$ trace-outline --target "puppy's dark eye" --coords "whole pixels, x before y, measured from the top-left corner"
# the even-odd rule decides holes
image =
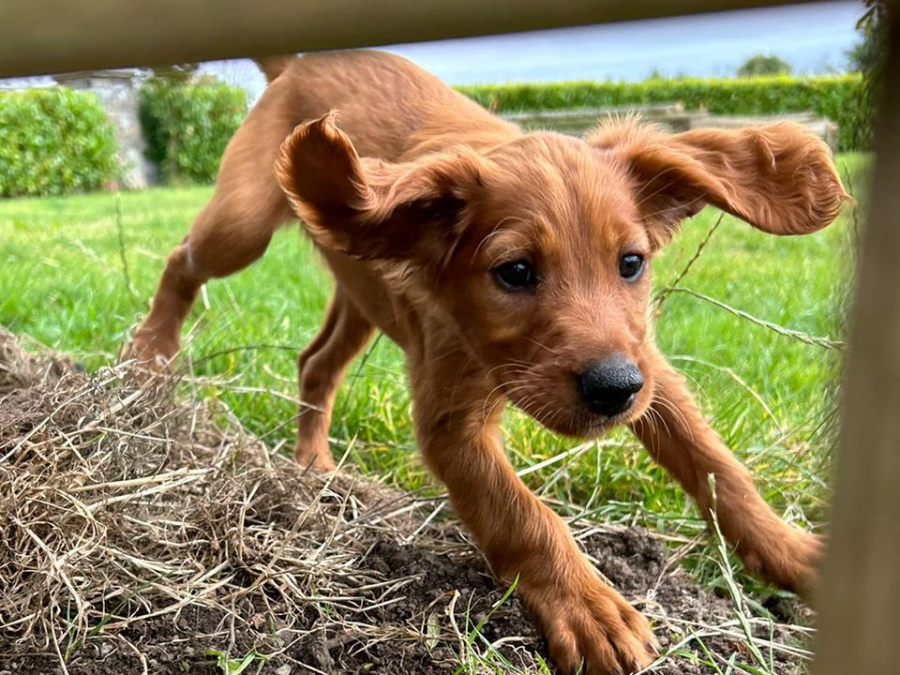
[[[492,270],[494,276],[500,286],[506,290],[515,291],[533,289],[537,284],[537,275],[534,269],[528,261],[524,260],[519,260],[501,264]]]
[[[619,267],[620,276],[627,281],[636,281],[640,276],[644,267],[644,256],[637,254],[626,254],[620,258]]]

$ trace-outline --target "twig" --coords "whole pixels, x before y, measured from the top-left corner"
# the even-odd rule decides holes
[[[709,303],[755,324],[766,328],[786,337],[791,338],[812,346],[841,351],[845,348],[845,342],[826,337],[814,336],[797,330],[789,329],[774,323],[756,317],[713,298],[689,289],[678,287],[670,287],[670,292],[684,293]]]
[[[139,302],[139,295],[132,281],[126,255],[126,247],[123,220],[123,211],[121,193],[116,191],[116,223],[118,235],[118,245],[119,254],[122,265],[122,270],[126,288],[136,302]]]
[[[710,228],[696,250],[694,254],[676,276],[674,280],[659,292],[654,301],[656,312],[660,311],[663,304],[672,291],[684,278],[701,255],[711,238],[722,222],[725,215],[723,211],[719,216],[715,223]]]
[[[213,469],[194,469],[182,468],[171,471],[149,476],[133,479],[107,482],[81,486],[76,486],[69,489],[69,493],[77,493],[91,491],[113,490],[134,487],[141,487],[150,484],[167,482],[174,478],[189,476],[204,476],[210,473]]]

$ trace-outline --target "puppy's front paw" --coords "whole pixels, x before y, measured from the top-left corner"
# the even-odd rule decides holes
[[[825,543],[822,537],[780,523],[779,536],[754,542],[754,546],[741,553],[746,568],[751,572],[781,587],[795,592],[808,602],[812,599],[818,583],[818,567],[821,561]]]
[[[588,675],[625,675],[636,672],[649,665],[657,652],[657,642],[646,619],[632,607],[615,591],[604,584],[591,573],[585,572],[578,583],[567,583],[563,589],[557,588],[535,589],[526,594],[540,617],[551,655],[562,673],[584,672]]]
[[[126,343],[122,348],[118,356],[118,362],[134,361],[140,370],[147,374],[170,375],[173,370],[174,355],[179,351],[177,341],[163,340],[148,332],[138,330],[130,342]]]
[[[298,443],[294,452],[294,459],[300,466],[306,468],[308,467],[314,470],[323,472],[334,471],[336,466],[326,441],[323,445],[318,446]]]

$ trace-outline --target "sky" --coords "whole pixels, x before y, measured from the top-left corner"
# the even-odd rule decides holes
[[[865,9],[859,1],[835,1],[731,12],[415,44],[387,46],[386,50],[405,56],[450,84],[499,83],[514,81],[559,81],[581,79],[640,81],[655,72],[665,76],[731,76],[748,57],[761,53],[777,55],[791,63],[797,73],[818,73],[846,70],[846,51],[862,39],[854,25]],[[203,69],[247,90],[252,102],[260,94],[266,83],[251,61],[238,60],[205,64]]]
[[[759,53],[776,54],[793,64],[799,72],[815,72],[846,67],[845,51],[859,40],[855,25],[865,8],[858,2],[829,2],[625,23],[393,47],[388,50],[407,56],[449,82],[461,84],[518,80],[601,79],[641,80],[655,70],[667,77],[681,74],[720,76],[732,75],[747,58]]]
[[[652,20],[384,47],[389,51],[403,55],[451,84],[500,83],[515,81],[558,81],[580,79],[641,81],[655,71],[664,76],[731,76],[746,59],[757,54],[774,54],[788,61],[798,73],[818,73],[846,70],[846,51],[862,39],[854,25],[866,9],[861,2],[838,1]],[[208,63],[207,69],[232,83],[246,87],[254,99],[266,84],[251,62]]]

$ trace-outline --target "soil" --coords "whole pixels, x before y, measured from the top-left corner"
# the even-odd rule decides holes
[[[225,613],[201,606],[188,606],[176,619],[165,617],[144,620],[111,637],[92,639],[67,662],[68,675],[123,675],[131,673],[222,675],[211,650],[227,653],[238,660],[253,649],[262,654],[278,651],[277,655],[248,669],[247,673],[363,673],[453,675],[460,665],[458,646],[443,640],[432,646],[416,638],[375,640],[365,626],[411,626],[417,634],[432,616],[444,624],[452,610],[463,633],[474,624],[483,620],[503,595],[480,556],[473,549],[461,555],[440,553],[387,538],[376,543],[360,564],[389,580],[417,579],[384,600],[400,600],[360,615],[346,614],[347,629],[338,632],[332,627],[317,632],[321,609],[310,606],[296,625],[282,628],[284,632],[309,631],[308,635],[286,646],[270,628],[235,622]],[[712,626],[733,619],[732,603],[701,590],[683,571],[666,571],[666,555],[660,543],[642,529],[592,533],[584,548],[599,561],[598,569],[628,598],[653,598],[646,603],[667,617]],[[515,666],[524,669],[535,667],[534,654],[547,654],[528,609],[513,595],[492,614],[480,632],[490,643],[509,636],[524,638],[512,646],[498,650]],[[24,654],[9,660],[0,657],[1,667],[19,675],[64,675],[55,653]],[[662,675],[698,675],[716,672],[701,663],[703,655],[694,642],[683,647],[689,653],[697,650],[696,663],[685,657],[658,665],[652,672]],[[726,655],[745,652],[744,641],[713,632],[702,640],[708,652]],[[687,635],[684,625],[656,623],[656,632],[663,649],[681,641]],[[774,673],[793,673],[798,667],[797,659],[776,656]],[[244,608],[244,616],[258,616],[262,606]],[[775,638],[783,630],[774,624]]]
[[[465,672],[540,672],[546,650],[529,611],[514,594],[498,605],[504,594],[476,549],[452,520],[421,527],[434,503],[418,506],[408,497],[354,475],[326,483],[300,474],[285,462],[263,467],[258,457],[244,466],[238,461],[253,443],[223,437],[212,443],[210,429],[199,430],[190,424],[191,439],[202,437],[208,450],[176,451],[168,447],[164,469],[221,459],[225,442],[235,445],[235,469],[208,485],[201,481],[166,492],[166,504],[187,519],[207,511],[209,538],[233,543],[234,523],[239,521],[245,538],[288,537],[306,506],[326,495],[310,520],[310,548],[294,557],[328,555],[336,584],[320,597],[316,585],[327,585],[328,578],[300,579],[305,568],[287,566],[269,581],[259,570],[274,566],[265,546],[238,554],[218,552],[218,541],[206,542],[212,552],[205,582],[222,578],[222,586],[206,585],[202,601],[184,603],[180,610],[152,616],[166,592],[141,585],[130,595],[116,592],[122,604],[108,612],[128,620],[101,622],[75,642],[65,641],[66,631],[33,631],[26,635],[11,628],[15,610],[0,602],[0,675],[227,674],[218,657],[240,660],[248,654],[259,654],[243,672],[288,675],[297,673],[454,675],[466,659],[468,637],[483,655],[489,642],[497,647],[486,661],[506,665],[505,670],[479,669]],[[662,648],[678,648],[649,672],[667,675],[698,675],[725,671],[733,655],[752,664],[731,602],[698,586],[676,563],[671,563],[662,544],[646,530],[583,524],[576,536],[608,581],[650,618]],[[45,434],[50,419],[70,442],[92,409],[109,411],[89,396],[106,397],[102,387],[82,373],[67,374],[65,360],[19,359],[35,371],[28,377],[0,377],[0,457],[18,438],[40,439],[41,463],[19,462],[24,467],[42,467],[54,437]],[[0,584],[40,584],[43,572],[0,550]],[[114,565],[96,578],[96,617],[105,611],[97,599],[110,597],[117,561],[98,558],[77,571],[85,579],[106,564]],[[127,511],[129,500],[121,500],[105,522],[99,507],[93,514],[112,534],[117,518],[148,519],[147,510]],[[795,637],[786,626],[754,624],[757,637],[791,645]],[[129,465],[113,476],[141,474],[123,445],[97,466]],[[799,658],[775,650],[770,671],[790,675],[802,667]],[[227,510],[239,498],[218,490],[221,482],[248,481],[236,495],[250,494],[243,509]],[[55,592],[46,595],[47,625],[66,627]],[[170,553],[134,540],[133,556],[154,556],[171,566]],[[66,414],[58,389],[79,386],[78,407]],[[146,414],[127,417],[128,424],[147,429],[147,417],[160,411],[150,407]],[[16,466],[0,476],[31,486]],[[157,445],[141,446],[140,460],[159,470],[149,456]],[[0,548],[21,545],[19,539],[0,531]],[[52,470],[67,470],[62,459],[45,472],[52,483]],[[385,516],[406,504],[404,517]],[[93,458],[107,451],[97,440]],[[84,597],[91,584],[77,578]],[[5,530],[13,514],[0,513]],[[112,477],[99,475],[91,479],[99,485]],[[126,400],[118,390],[113,400]],[[704,664],[716,659],[717,669]],[[478,639],[473,628],[481,623]]]

